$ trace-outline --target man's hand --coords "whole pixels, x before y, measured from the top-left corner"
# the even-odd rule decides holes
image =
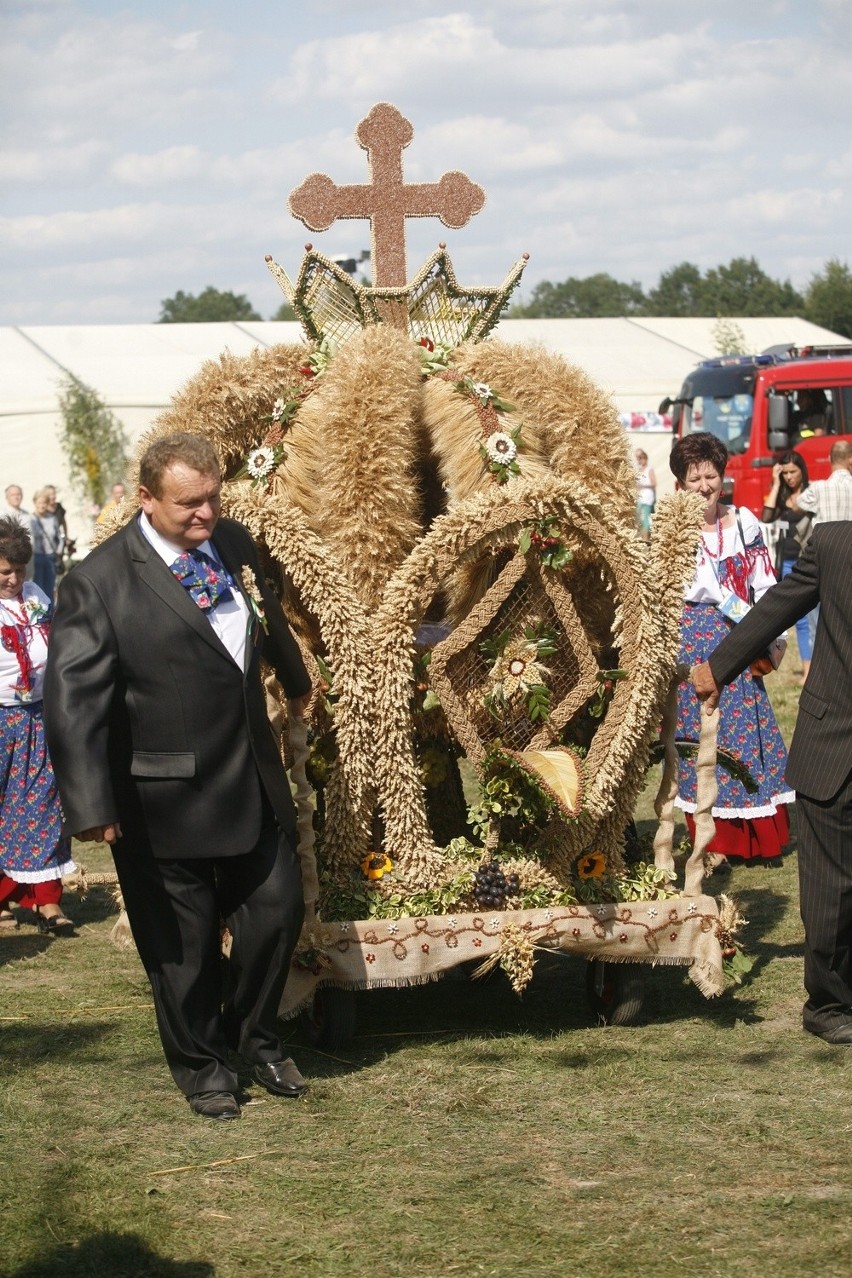
[[[721,691],[714,678],[708,661],[693,666],[690,673],[690,680],[700,700],[705,703],[705,710],[708,715],[717,707]]]
[[[107,825],[95,827],[79,832],[74,836],[81,842],[105,842],[112,845],[122,838],[120,823],[116,822]]]
[[[313,690],[298,698],[292,698],[288,700],[289,712],[296,719],[300,720],[304,718],[313,694]]]

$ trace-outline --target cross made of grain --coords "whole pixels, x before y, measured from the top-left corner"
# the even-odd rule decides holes
[[[370,218],[371,228],[373,286],[377,288],[405,287],[406,282],[405,222],[408,217],[437,217],[448,227],[456,229],[464,226],[485,204],[485,191],[460,171],[448,171],[435,183],[404,183],[402,151],[413,139],[413,129],[409,121],[390,103],[378,103],[356,128],[356,141],[367,151],[371,181],[365,184],[338,185],[326,174],[312,173],[289,196],[289,211],[313,231],[325,231],[339,218]]]

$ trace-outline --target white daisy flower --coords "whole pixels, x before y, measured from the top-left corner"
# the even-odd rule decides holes
[[[277,398],[274,403],[271,414],[272,420],[279,420],[284,416],[285,402],[283,398]]]
[[[487,439],[484,446],[488,456],[493,462],[505,464],[511,463],[517,455],[517,447],[510,435],[502,431],[495,431]]]
[[[473,392],[481,401],[485,402],[494,397],[494,393],[487,383],[474,383],[472,387]]]
[[[250,452],[246,460],[246,472],[254,479],[263,479],[275,468],[275,454],[273,448],[266,446],[261,446]]]

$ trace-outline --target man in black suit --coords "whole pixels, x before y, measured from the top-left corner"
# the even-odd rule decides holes
[[[852,1045],[852,589],[852,521],[818,524],[807,548],[788,577],[771,589],[711,654],[709,661],[694,667],[691,682],[711,710],[717,703],[720,689],[738,675],[767,648],[772,639],[819,604],[821,609],[811,667],[800,697],[798,714],[785,777],[797,793],[800,905],[805,931],[805,985],[809,996],[803,1010],[803,1028],[833,1044]]]
[[[68,831],[81,839],[110,842],[134,939],[151,983],[160,1035],[170,1071],[194,1112],[215,1119],[239,1118],[238,1080],[227,1053],[235,1049],[251,1065],[253,1078],[275,1094],[297,1097],[307,1086],[292,1060],[283,1057],[276,1014],[305,911],[296,848],[296,815],[281,755],[267,716],[259,658],[271,663],[297,715],[303,714],[310,692],[309,676],[279,603],[265,584],[251,537],[242,525],[220,517],[220,475],[216,453],[205,437],[182,432],[153,442],[140,463],[140,514],[101,544],[64,578],[52,630],[45,691],[47,732]],[[223,918],[233,938],[225,991],[223,987],[219,921]]]

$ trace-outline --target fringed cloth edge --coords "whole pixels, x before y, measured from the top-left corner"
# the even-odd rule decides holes
[[[420,985],[442,977],[449,969],[474,960],[478,963],[501,952],[503,925],[521,932],[535,950],[559,951],[609,961],[687,966],[692,980],[707,998],[721,994],[724,988],[721,947],[718,937],[719,916],[716,899],[707,896],[677,897],[664,900],[585,906],[580,905],[477,915],[436,916],[323,924],[321,954],[313,943],[311,966],[301,964],[298,946],[280,1008],[283,1018],[291,1017],[307,1004],[319,985],[355,990]]]

